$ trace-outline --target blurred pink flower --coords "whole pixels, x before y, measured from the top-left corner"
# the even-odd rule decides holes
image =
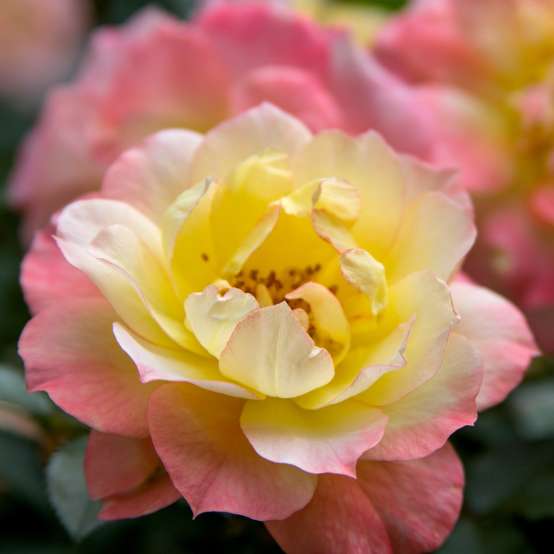
[[[203,11],[191,23],[184,23],[153,9],[146,10],[122,27],[100,30],[93,35],[91,47],[75,81],[53,91],[48,98],[39,122],[24,146],[11,181],[11,202],[25,212],[25,237],[30,239],[34,231],[48,221],[49,216],[70,200],[85,192],[98,190],[104,170],[123,150],[154,131],[170,127],[181,127],[205,131],[229,116],[267,100],[299,118],[313,130],[335,127],[353,134],[376,128],[398,149],[425,157],[429,146],[422,116],[407,88],[349,42],[345,33],[325,29],[282,6],[242,3],[238,5],[217,5]],[[410,128],[410,133],[396,132],[399,122]]]
[[[0,4],[0,95],[11,97],[14,101],[32,100],[40,96],[48,86],[66,77],[75,59],[83,37],[87,20],[87,5],[84,0],[3,0]]]
[[[380,61],[418,89],[420,97],[435,120],[436,147],[431,159],[441,165],[459,168],[461,181],[474,196],[480,233],[478,242],[467,263],[467,271],[480,281],[509,296],[525,309],[545,350],[554,351],[554,1],[545,0],[419,0],[386,26],[377,41],[375,52]]]
[[[447,441],[454,431],[475,421],[478,411],[499,403],[519,382],[537,348],[522,316],[514,306],[496,294],[456,277],[476,234],[464,194],[450,187],[450,173],[431,169],[396,153],[373,131],[353,137],[335,129],[312,133],[300,120],[265,102],[201,134],[188,130],[163,130],[121,155],[107,171],[100,191],[69,204],[35,240],[23,263],[22,286],[34,317],[27,325],[19,342],[29,389],[47,391],[54,403],[93,428],[85,462],[91,496],[103,500],[102,518],[135,517],[156,510],[183,496],[195,514],[219,510],[261,520],[288,554],[347,554],[433,551],[444,541],[457,519],[462,501],[463,467]]]

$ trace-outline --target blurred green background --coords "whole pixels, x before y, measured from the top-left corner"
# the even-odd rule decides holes
[[[86,429],[58,410],[44,397],[26,394],[23,387],[21,364],[16,355],[17,338],[28,316],[18,285],[18,275],[22,252],[17,239],[18,219],[1,200],[0,211],[0,407],[18,405],[34,419],[33,433],[43,436],[41,441],[0,430],[0,553],[7,554],[119,553],[123,550],[135,554],[180,554],[208,552],[251,553],[280,552],[261,524],[238,517],[206,513],[193,522],[189,508],[182,501],[145,519],[96,525],[94,515],[98,507],[85,497],[82,480],[60,481],[59,476],[81,465],[82,441],[69,443],[86,433]],[[501,406],[483,414],[475,427],[462,430],[452,439],[466,467],[467,485],[463,514],[454,533],[440,552],[444,554],[519,554],[552,552],[551,530],[554,524],[554,361],[543,358],[535,361],[524,384]],[[4,184],[21,140],[36,118],[36,112],[20,110],[0,100],[0,179]],[[145,5],[154,3],[181,17],[187,17],[192,8],[193,0],[97,0],[90,3],[95,25],[120,23]],[[357,1],[396,10],[405,3],[401,0]],[[59,451],[46,473],[45,468],[51,451]]]

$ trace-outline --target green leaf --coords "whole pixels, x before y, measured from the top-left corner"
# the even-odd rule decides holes
[[[525,383],[518,388],[511,397],[508,405],[513,416],[516,428],[523,438],[534,440],[554,437],[554,379],[541,379],[541,380]]]
[[[53,407],[51,403],[46,396],[40,393],[27,393],[26,386],[23,377],[17,370],[0,365],[0,402],[6,402],[21,408],[34,415],[41,416],[45,416],[51,414]]]
[[[35,442],[23,437],[6,432],[0,431],[0,479],[11,493],[15,496],[42,510],[48,510],[48,504],[45,492],[43,469],[41,462],[41,452],[39,447]]]
[[[68,532],[75,540],[80,540],[102,523],[97,517],[101,506],[100,502],[91,500],[88,494],[84,473],[84,457],[87,437],[82,437],[66,445],[51,457],[47,470],[48,491],[51,500],[61,521]]]

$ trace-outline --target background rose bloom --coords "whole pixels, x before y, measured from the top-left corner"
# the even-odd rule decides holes
[[[378,30],[382,27],[389,17],[389,13],[380,7],[364,5],[359,3],[347,3],[335,0],[270,0],[277,4],[283,4],[289,6],[299,12],[304,14],[325,25],[337,28],[345,28],[352,32],[359,45],[368,46],[372,45]]]
[[[478,244],[468,261],[467,270],[479,280],[509,296],[525,308],[545,349],[554,352],[554,152],[553,148],[554,114],[553,94],[554,60],[554,3],[548,0],[470,0],[463,2],[452,0],[425,0],[418,2],[388,25],[377,40],[376,52],[381,61],[408,81],[419,87],[421,96],[436,119],[437,148],[433,158],[441,164],[460,168],[462,182],[475,195],[480,232]]]
[[[82,193],[98,189],[105,169],[124,149],[157,130],[169,127],[182,127],[205,131],[225,118],[267,100],[298,117],[313,130],[334,127],[356,134],[371,128],[381,131],[396,148],[422,156],[426,155],[425,125],[406,88],[350,43],[344,33],[325,29],[281,7],[256,4],[218,5],[203,12],[190,23],[184,23],[153,9],[142,12],[120,29],[110,28],[97,32],[76,81],[55,90],[48,98],[38,125],[27,140],[12,178],[11,189],[12,203],[25,211],[27,239],[38,228],[46,223],[51,214]],[[401,120],[413,130],[409,133],[387,133]]]
[[[82,0],[2,0],[0,7],[0,94],[18,99],[39,97],[47,86],[67,76],[79,48],[86,23],[86,3]]]
[[[522,316],[512,305],[490,291],[453,279],[476,234],[465,198],[451,188],[449,174],[432,171],[394,153],[373,132],[354,138],[334,130],[313,135],[300,121],[266,103],[220,125],[203,136],[191,131],[169,130],[153,135],[141,146],[125,152],[108,170],[100,194],[70,204],[56,217],[55,228],[38,235],[24,263],[22,281],[29,304],[36,314],[19,341],[30,390],[46,390],[58,405],[94,429],[86,455],[90,494],[104,500],[103,518],[142,516],[184,496],[195,515],[214,509],[262,520],[287,553],[430,551],[440,545],[456,521],[462,500],[463,470],[447,440],[454,431],[475,421],[478,410],[498,403],[518,383],[536,348]]]

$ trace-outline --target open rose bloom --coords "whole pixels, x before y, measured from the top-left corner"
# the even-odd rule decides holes
[[[122,27],[102,29],[93,35],[90,48],[75,81],[54,90],[48,97],[38,124],[25,144],[12,178],[10,195],[13,205],[25,212],[25,234],[27,239],[66,203],[86,192],[98,190],[105,170],[123,151],[157,130],[180,127],[204,132],[226,118],[265,101],[269,101],[299,118],[313,131],[329,128],[339,128],[353,134],[376,128],[397,149],[424,157],[429,147],[421,112],[416,109],[405,85],[391,76],[363,52],[350,44],[345,33],[323,28],[284,7],[247,3],[238,5],[221,4],[205,10],[190,22],[185,23],[154,9],[143,11]],[[399,120],[412,128],[412,133],[397,132]]]
[[[465,197],[452,192],[449,174],[432,171],[396,154],[373,132],[354,138],[335,130],[313,134],[299,120],[266,103],[216,127],[205,135],[183,130],[161,131],[119,157],[106,173],[101,192],[69,204],[36,239],[24,263],[22,280],[28,302],[35,314],[19,342],[30,390],[44,390],[62,408],[92,428],[85,467],[91,495],[104,501],[101,517],[108,519],[145,515],[184,496],[194,513],[224,511],[264,521],[279,544],[289,553],[423,552],[437,548],[455,525],[462,499],[463,474],[460,462],[447,440],[454,431],[475,421],[478,410],[499,402],[519,381],[536,348],[520,312],[496,294],[454,278],[476,235]]]
[[[419,93],[430,112],[436,116],[437,148],[432,158],[445,166],[460,167],[463,184],[475,195],[480,234],[477,246],[468,261],[467,270],[480,281],[502,292],[524,307],[545,349],[554,353],[554,0],[421,0],[388,24],[377,41],[376,54],[388,67],[419,88]]]
[[[47,86],[65,77],[74,62],[85,30],[87,17],[85,0],[1,0],[0,5],[0,95],[11,97],[16,100],[32,100],[39,96]]]

